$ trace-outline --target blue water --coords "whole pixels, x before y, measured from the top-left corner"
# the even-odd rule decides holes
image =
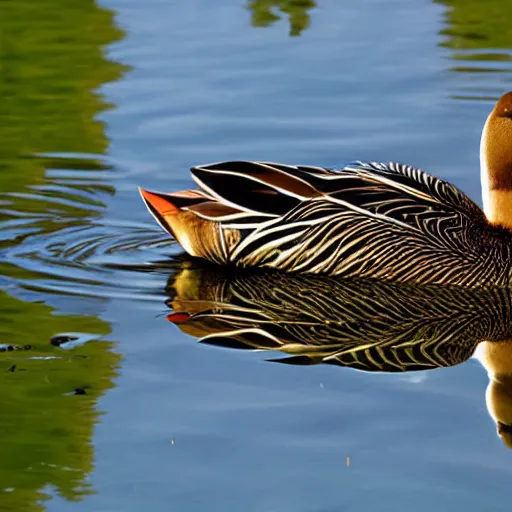
[[[73,152],[55,145],[29,148],[35,153],[43,152],[44,184],[27,184],[25,192],[3,188],[2,193],[46,194],[63,203],[73,181],[79,188],[69,204],[94,199],[72,225],[43,230],[20,219],[4,226],[1,260],[10,264],[0,281],[7,294],[28,303],[40,301],[53,308],[52,316],[94,317],[107,326],[100,339],[86,342],[93,351],[109,342],[113,372],[93,406],[97,412],[92,433],[82,446],[92,446],[91,468],[81,475],[90,492],[65,498],[58,490],[60,477],[49,475],[43,498],[33,503],[49,511],[274,511],[284,512],[509,510],[512,457],[500,441],[486,409],[484,395],[488,380],[484,369],[474,360],[454,368],[400,375],[368,374],[331,366],[297,367],[267,363],[263,354],[225,350],[199,345],[165,320],[165,271],[146,272],[130,269],[163,260],[178,249],[153,222],[137,194],[137,185],[156,190],[175,190],[192,186],[187,169],[194,164],[233,159],[258,159],[336,167],[354,159],[397,160],[418,166],[454,182],[475,200],[480,201],[478,147],[481,128],[494,100],[511,86],[512,36],[508,48],[453,48],[448,7],[425,0],[349,1],[320,0],[310,11],[310,25],[293,38],[286,16],[267,27],[254,27],[244,1],[102,0],[95,9],[115,12],[112,23],[124,32],[120,39],[101,46],[104,60],[124,66],[120,74],[92,91],[103,105],[95,114],[106,142],[103,153],[93,155],[78,139]],[[5,210],[25,211],[23,206],[10,205],[5,197]],[[42,215],[38,197],[34,198],[33,215]],[[60,163],[64,157],[80,163],[76,166]],[[479,52],[492,55],[477,63]],[[84,162],[100,162],[92,171]],[[89,182],[109,189],[87,188]],[[9,488],[4,494],[16,495],[19,490]],[[493,51],[510,59],[492,58]]]

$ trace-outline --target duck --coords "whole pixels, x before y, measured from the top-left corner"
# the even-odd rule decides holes
[[[295,273],[390,280],[401,283],[451,285],[468,287],[489,286],[505,287],[512,282],[512,91],[499,98],[484,124],[480,145],[480,161],[483,209],[451,183],[412,166],[394,162],[384,163],[359,161],[339,169],[302,165],[290,165],[261,161],[227,161],[192,167],[191,174],[198,189],[165,193],[139,189],[143,201],[158,224],[176,240],[188,254],[223,266],[263,268]]]

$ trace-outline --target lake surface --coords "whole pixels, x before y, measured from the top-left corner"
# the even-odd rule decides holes
[[[0,343],[5,350],[0,355],[0,511],[298,511],[302,512],[439,510],[506,511],[511,497],[512,456],[499,439],[485,405],[486,372],[474,358],[456,367],[401,374],[368,373],[324,365],[306,367],[268,363],[268,354],[221,349],[200,344],[167,321],[166,286],[175,269],[167,261],[179,249],[153,221],[138,196],[137,185],[157,191],[190,188],[189,166],[218,160],[255,159],[336,167],[356,159],[405,161],[449,180],[480,202],[478,147],[481,127],[497,96],[512,88],[512,0],[387,1],[267,0],[120,1],[8,0],[0,4]]]

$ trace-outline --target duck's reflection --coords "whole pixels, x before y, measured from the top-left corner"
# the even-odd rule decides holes
[[[488,412],[496,422],[499,435],[507,446],[512,447],[512,364],[511,291],[505,288],[472,290],[452,287],[402,285],[358,279],[344,280],[314,276],[289,275],[277,273],[242,273],[185,260],[168,281],[169,306],[172,310],[167,319],[179,326],[183,332],[199,338],[201,342],[229,348],[256,349],[286,353],[287,357],[270,360],[291,364],[306,365],[322,363],[346,366],[366,371],[394,372],[417,371],[457,365],[476,355],[488,371],[490,379],[487,395]]]

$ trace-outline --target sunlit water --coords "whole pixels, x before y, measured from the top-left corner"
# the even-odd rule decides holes
[[[260,159],[336,167],[353,159],[398,160],[418,166],[450,180],[479,202],[478,146],[481,127],[496,97],[512,87],[512,32],[509,21],[512,4],[509,0],[348,2],[250,1],[120,1],[8,0],[0,5],[0,340],[0,374],[4,390],[0,399],[0,510],[96,510],[101,511],[172,510],[294,511],[387,510],[509,510],[512,456],[501,444],[485,406],[486,373],[475,360],[453,368],[410,374],[370,374],[330,366],[298,367],[265,363],[265,355],[200,346],[167,321],[166,284],[176,266],[168,258],[179,251],[147,214],[135,187],[168,190],[190,187],[189,166],[223,159]]]

